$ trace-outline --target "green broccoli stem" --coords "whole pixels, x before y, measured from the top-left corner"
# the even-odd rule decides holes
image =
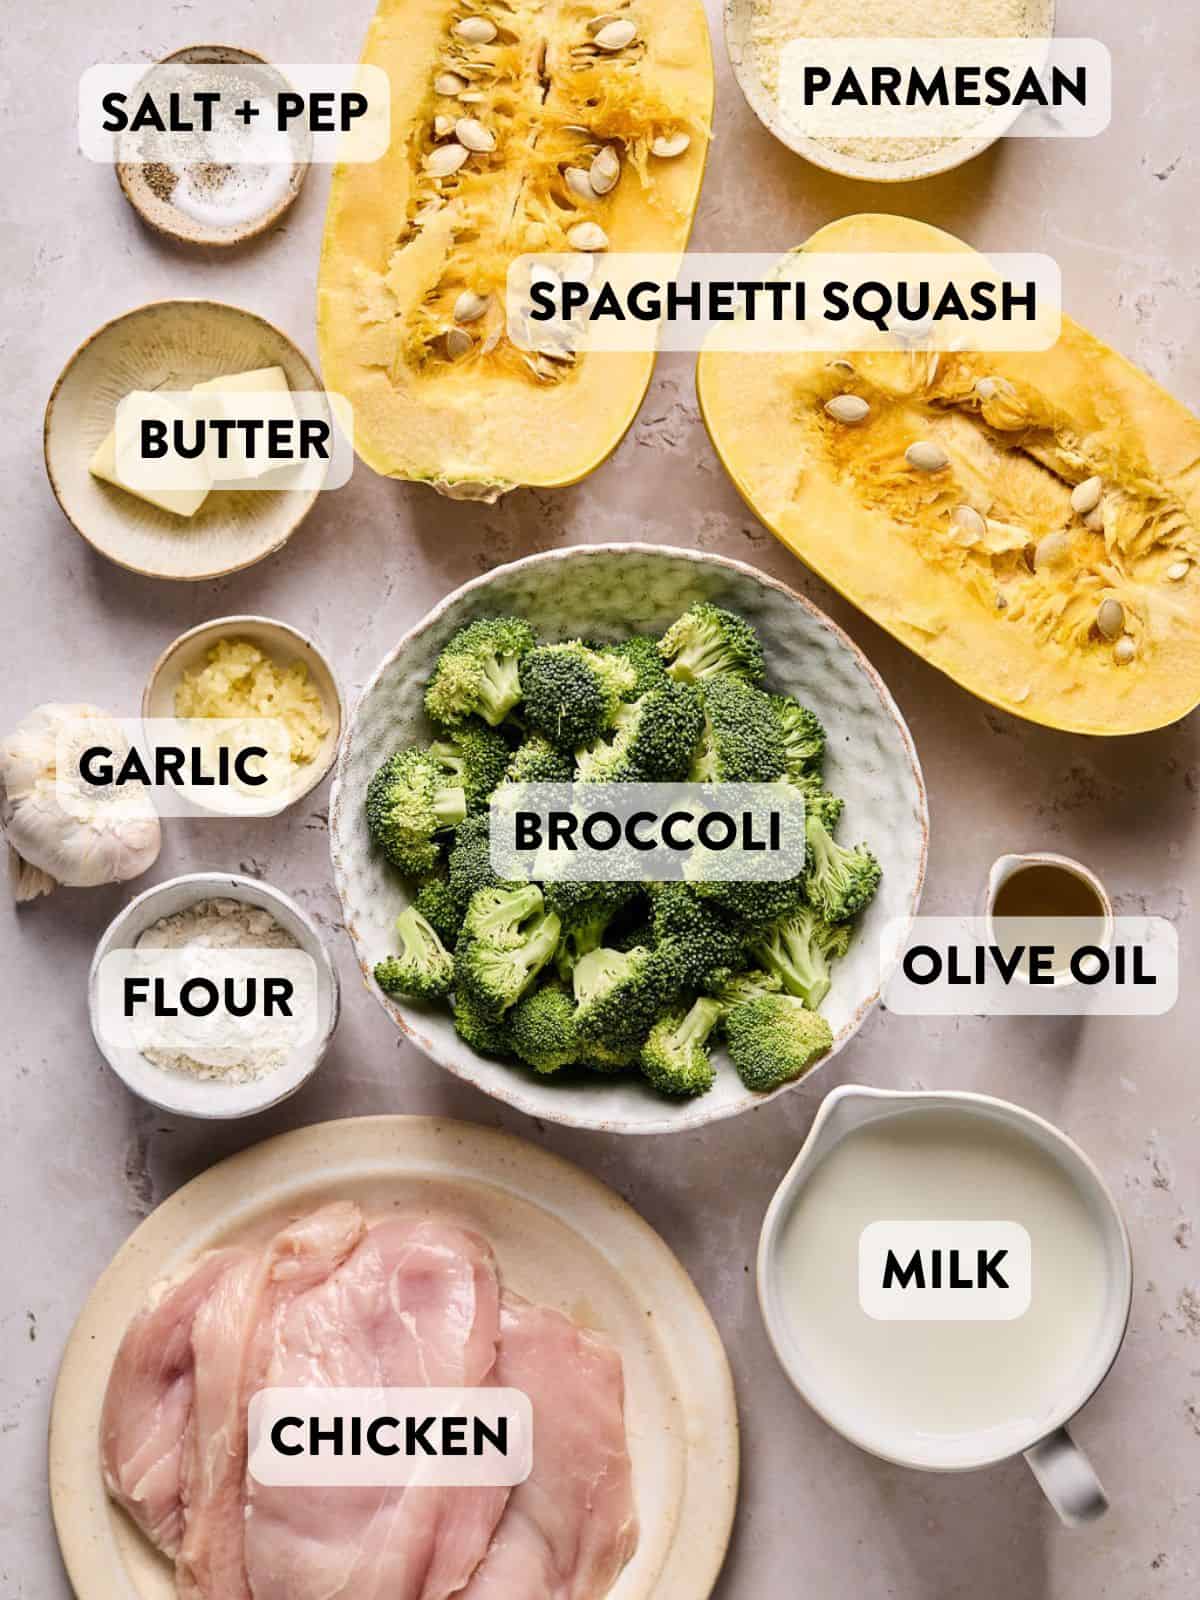
[[[467,802],[465,789],[460,787],[449,787],[436,791],[433,803],[433,811],[438,829],[450,829],[459,826],[464,820],[467,814]]]
[[[673,1036],[680,1045],[704,1044],[721,1017],[722,1007],[716,1000],[704,997],[696,999]]]
[[[482,667],[479,683],[479,694],[482,705],[482,715],[491,726],[497,726],[520,701],[521,695],[518,659],[511,657],[502,658],[491,656]]]

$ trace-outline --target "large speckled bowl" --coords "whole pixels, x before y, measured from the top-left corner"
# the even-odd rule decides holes
[[[747,1091],[722,1056],[715,1088],[698,1100],[666,1102],[634,1077],[556,1080],[480,1056],[457,1037],[448,1013],[385,998],[371,979],[374,964],[393,950],[393,926],[407,899],[403,885],[369,840],[362,804],[371,774],[395,747],[431,736],[422,707],[423,690],[440,650],[455,631],[477,617],[504,612],[523,615],[548,640],[578,636],[618,639],[634,631],[661,631],[693,601],[706,598],[740,612],[757,627],[766,647],[770,688],[794,692],[818,711],[828,731],[828,784],[847,801],[843,836],[868,839],[883,863],[883,882],[822,1007],[835,1032],[835,1053],[850,1041],[880,996],[879,932],[889,919],[916,914],[924,880],[929,820],[923,780],[910,733],[883,682],[851,640],[806,600],[744,564],[684,550],[634,544],[570,548],[502,566],[451,594],[396,645],[368,683],[351,717],[336,768],[331,807],[331,848],[335,881],[365,981],[401,1030],[429,1057],[489,1094],[531,1115],[572,1126],[624,1133],[655,1133],[692,1128],[745,1111],[765,1098]]]

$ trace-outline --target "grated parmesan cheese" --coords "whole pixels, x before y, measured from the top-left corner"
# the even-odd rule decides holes
[[[761,81],[786,115],[787,107],[779,100],[782,53],[789,43],[800,38],[860,38],[1043,37],[1053,32],[1053,0],[754,0],[752,39]],[[841,155],[866,162],[887,163],[916,160],[932,155],[954,140],[932,137],[882,140],[864,137],[816,141]]]

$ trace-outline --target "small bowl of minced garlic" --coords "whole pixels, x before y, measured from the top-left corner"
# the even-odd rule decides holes
[[[257,789],[230,783],[211,789],[187,787],[187,802],[199,810],[246,818],[278,815],[309,794],[329,774],[346,715],[332,665],[312,638],[285,623],[261,616],[241,615],[216,619],[185,632],[161,654],[150,674],[142,699],[142,716],[152,743],[171,734],[168,719],[179,728],[182,743],[202,746],[207,767],[216,770],[222,751],[247,742],[266,747],[267,755],[254,764],[254,774],[265,774],[269,782]]]
[[[108,926],[97,946],[89,974],[88,1001],[93,1036],[105,1061],[133,1093],[162,1110],[202,1119],[236,1119],[267,1109],[292,1095],[314,1074],[325,1055],[339,1018],[340,992],[336,970],[315,923],[292,899],[262,881],[237,874],[205,872],[169,879],[135,897]]]

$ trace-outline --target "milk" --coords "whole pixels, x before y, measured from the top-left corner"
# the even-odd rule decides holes
[[[928,1466],[957,1467],[1019,1451],[1058,1423],[1085,1375],[1102,1363],[1112,1317],[1112,1276],[1104,1221],[1085,1189],[1034,1138],[991,1116],[974,1111],[933,1107],[902,1112],[854,1127],[821,1158],[796,1195],[780,1229],[776,1255],[778,1299],[792,1362],[806,1393],[835,1426],[879,1454]],[[1027,1230],[1033,1255],[1029,1310],[1009,1320],[877,1320],[860,1305],[859,1246],[864,1229],[880,1221],[1009,1222]]]

